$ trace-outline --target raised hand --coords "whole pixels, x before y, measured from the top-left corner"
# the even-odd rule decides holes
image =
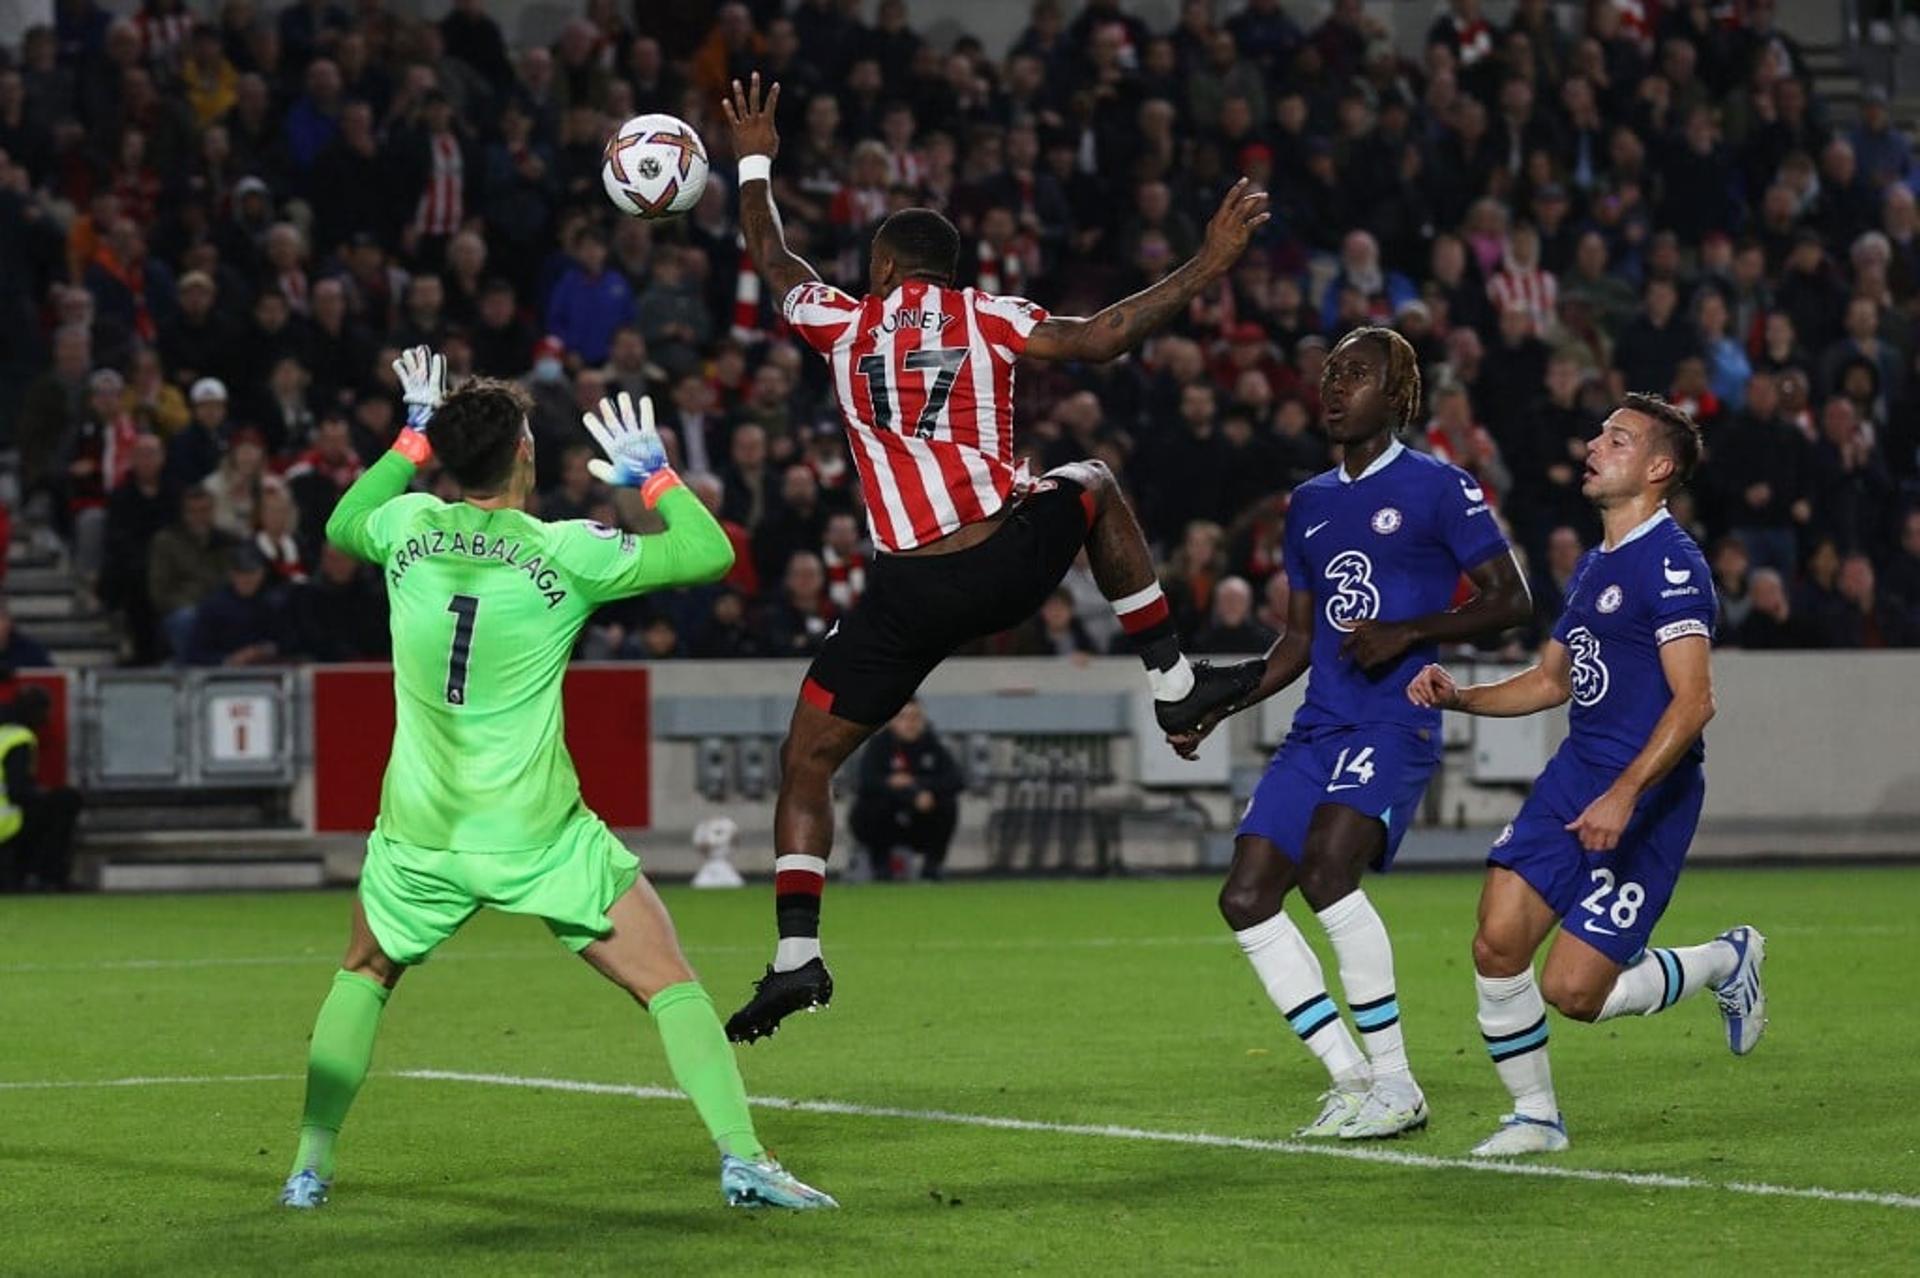
[[[424,432],[433,414],[444,400],[446,376],[444,357],[424,345],[408,349],[392,362],[391,366],[400,384],[409,424],[414,430]]]
[[[1207,227],[1201,256],[1219,273],[1231,269],[1247,248],[1252,231],[1270,219],[1270,197],[1267,192],[1251,188],[1249,179],[1243,177],[1229,191]]]
[[[753,155],[776,156],[780,140],[775,125],[775,112],[781,88],[776,81],[762,94],[760,73],[754,71],[746,88],[736,78],[731,85],[731,96],[722,100],[722,111],[730,126],[736,158]]]
[[[593,459],[588,464],[591,473],[604,482],[617,487],[640,487],[655,474],[669,467],[663,443],[655,427],[650,397],[640,397],[637,417],[633,398],[623,390],[615,399],[601,399],[598,411],[583,414],[583,424],[607,456],[607,460]]]

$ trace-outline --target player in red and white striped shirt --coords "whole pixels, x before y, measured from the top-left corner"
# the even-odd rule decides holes
[[[829,633],[803,684],[784,745],[775,824],[778,951],[753,997],[728,1023],[729,1037],[748,1042],[772,1033],[786,1014],[829,1002],[833,987],[818,942],[820,900],[834,825],[830,780],[841,764],[907,701],[930,671],[961,644],[1026,621],[1057,585],[1084,546],[1097,579],[1146,666],[1160,726],[1181,732],[1252,693],[1262,665],[1217,668],[1185,659],[1142,532],[1108,468],[1095,460],[1072,463],[1035,480],[1014,465],[1012,408],[1015,362],[1027,358],[1097,362],[1118,357],[1232,268],[1267,213],[1267,194],[1237,183],[1210,223],[1201,252],[1155,285],[1086,319],[1054,317],[1033,302],[955,286],[961,239],[950,221],[932,209],[902,209],[881,225],[872,243],[867,294],[858,299],[827,284],[787,247],[770,186],[777,83],[763,97],[757,74],[724,104],[740,163],[741,220],[748,247],[792,331],[828,361],[865,495],[876,553],[862,599]]]

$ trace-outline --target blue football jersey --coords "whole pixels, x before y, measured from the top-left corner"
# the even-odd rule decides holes
[[[1572,661],[1571,732],[1562,750],[1593,771],[1610,777],[1625,769],[1641,751],[1672,698],[1660,660],[1662,645],[1687,636],[1713,637],[1717,606],[1713,578],[1702,551],[1686,532],[1664,509],[1609,550],[1595,547],[1580,560],[1566,592],[1566,606],[1552,636],[1567,647]],[[1686,759],[1697,764],[1704,758],[1703,742],[1696,741]]]
[[[1382,723],[1437,729],[1440,712],[1415,706],[1404,692],[1411,678],[1438,654],[1433,644],[1410,649],[1395,665],[1368,673],[1340,654],[1340,647],[1358,620],[1399,621],[1444,611],[1453,602],[1460,574],[1509,549],[1476,480],[1465,471],[1394,442],[1357,480],[1338,467],[1299,486],[1293,494],[1286,521],[1285,559],[1291,589],[1313,594],[1316,615],[1306,700],[1293,721],[1296,728]]]

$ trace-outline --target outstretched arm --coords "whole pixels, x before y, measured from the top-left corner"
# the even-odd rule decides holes
[[[745,89],[739,80],[732,81],[730,98],[722,99],[722,109],[730,125],[739,168],[741,225],[751,257],[773,291],[777,306],[796,286],[819,280],[818,271],[788,248],[772,191],[769,168],[779,146],[774,117],[780,90],[777,81],[762,95],[760,75],[755,71]]]
[[[422,346],[409,349],[391,363],[402,388],[409,424],[399,432],[390,451],[358,477],[340,499],[325,528],[326,539],[358,558],[377,563],[384,557],[384,549],[369,530],[375,511],[407,490],[419,466],[432,455],[425,432],[445,393],[445,358]]]
[[[1419,705],[1490,717],[1521,717],[1564,704],[1571,695],[1571,659],[1567,648],[1552,638],[1542,647],[1537,665],[1493,683],[1459,688],[1445,668],[1434,663],[1424,667],[1409,684],[1407,691],[1410,700]]]
[[[1203,247],[1191,258],[1155,284],[1098,312],[1090,318],[1050,317],[1033,328],[1023,353],[1042,360],[1104,362],[1128,351],[1234,266],[1246,248],[1252,230],[1270,219],[1267,192],[1249,189],[1249,179],[1242,178],[1228,193],[1208,226]]]

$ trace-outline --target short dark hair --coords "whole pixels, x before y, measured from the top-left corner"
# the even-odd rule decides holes
[[[924,208],[909,208],[895,213],[884,221],[875,236],[875,246],[892,256],[904,274],[933,276],[943,282],[951,282],[957,274],[960,245],[959,233],[950,221],[935,210]]]
[[[1702,430],[1688,412],[1656,393],[1627,393],[1620,407],[1639,413],[1653,422],[1656,428],[1656,444],[1668,452],[1675,462],[1675,478],[1670,487],[1679,487],[1690,481],[1699,463],[1702,452]]]
[[[503,488],[512,471],[515,452],[533,403],[525,390],[513,383],[489,378],[476,378],[449,395],[433,416],[431,436],[435,458],[468,493],[494,493]]]

